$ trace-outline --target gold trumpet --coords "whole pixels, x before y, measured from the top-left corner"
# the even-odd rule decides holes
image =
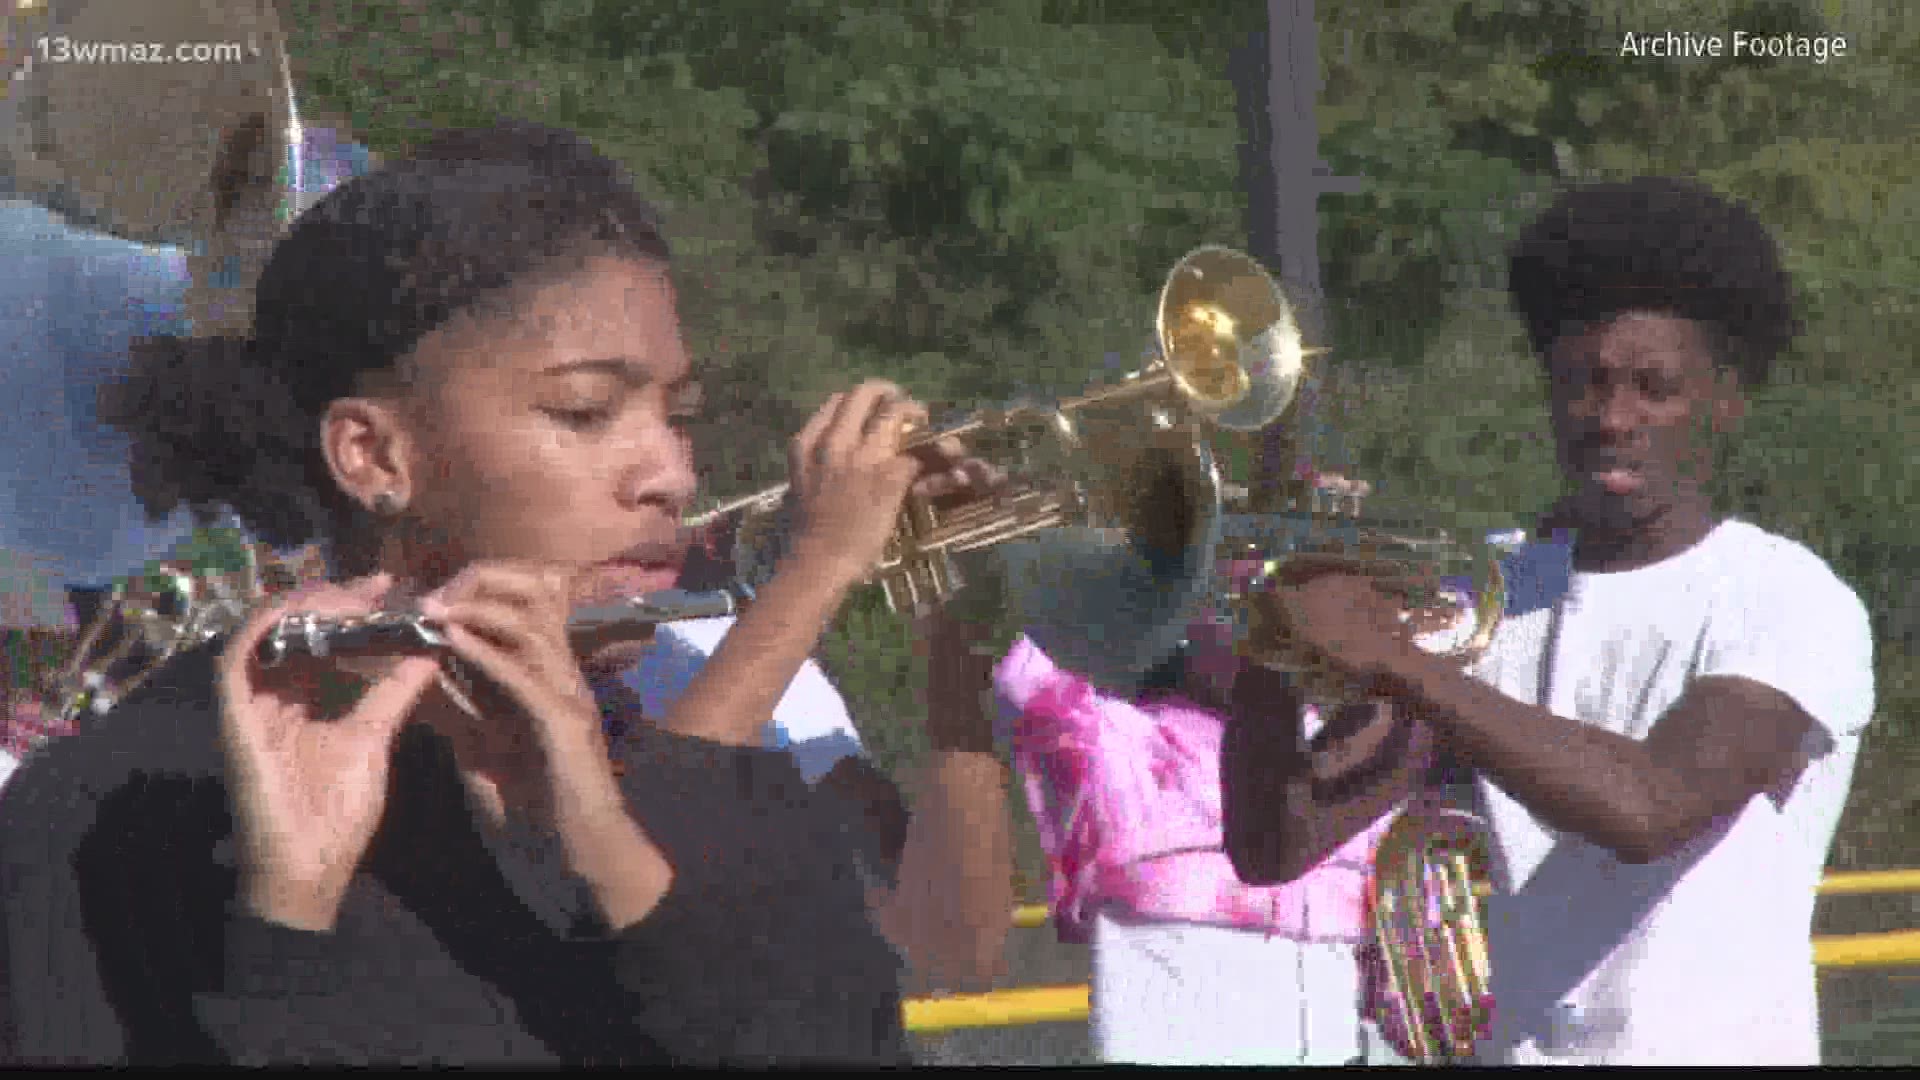
[[[1468,1062],[1491,1024],[1494,1004],[1486,938],[1485,903],[1493,888],[1485,820],[1422,795],[1405,807],[1375,849],[1369,886],[1369,916],[1378,963],[1372,965],[1368,1011],[1402,1056],[1417,1064],[1438,1065]],[[1482,656],[1501,620],[1506,594],[1497,554],[1514,537],[1490,536],[1481,542],[1462,544],[1430,525],[1425,530],[1376,518],[1347,521],[1345,529],[1296,525],[1297,549],[1355,572],[1435,575],[1436,569],[1455,571],[1405,603],[1401,617],[1419,631],[1414,640],[1426,651],[1465,665]],[[1251,661],[1288,672],[1322,708],[1367,701],[1366,692],[1325,671],[1293,645],[1270,607],[1242,591],[1234,608],[1244,628],[1239,645]],[[1284,559],[1268,560],[1264,575],[1282,570]]]
[[[1351,685],[1296,649],[1272,606],[1252,601],[1251,592],[1286,572],[1290,562],[1309,560],[1328,570],[1366,575],[1390,582],[1404,596],[1400,618],[1422,650],[1466,668],[1486,651],[1503,618],[1507,590],[1499,558],[1513,533],[1500,532],[1469,538],[1415,515],[1382,510],[1376,505],[1366,513],[1317,506],[1304,512],[1252,515],[1230,524],[1230,533],[1241,556],[1262,561],[1261,570],[1233,594],[1233,609],[1244,630],[1241,649],[1264,666],[1285,671],[1300,683],[1308,700],[1329,708],[1372,701],[1365,687]]]
[[[1061,611],[1021,587],[1020,577],[1049,586],[1062,573],[1071,581],[1045,595],[1133,593],[1131,628],[1182,629],[1177,619],[1203,593],[1227,498],[1203,429],[1253,432],[1282,419],[1295,402],[1315,350],[1304,346],[1292,304],[1269,273],[1248,255],[1223,247],[1205,246],[1178,260],[1165,281],[1156,311],[1156,358],[1124,379],[1049,406],[1027,405],[981,412],[955,427],[910,433],[907,450],[949,438],[965,438],[970,453],[1005,469],[1011,485],[1001,492],[953,503],[911,496],[888,547],[873,575],[895,613],[925,610],[948,599],[972,571],[1013,576],[1007,596],[1017,615],[1055,622]],[[734,569],[743,580],[765,580],[788,532],[786,486],[782,484],[728,503],[686,522],[694,530],[732,529]],[[1094,653],[1144,658],[1178,643],[1157,632],[1153,647],[1115,649],[1113,638],[1101,639]],[[964,575],[957,559],[988,548],[1020,552],[995,564],[972,558]],[[1101,624],[1117,629],[1123,623],[1109,616]]]
[[[1399,1054],[1418,1065],[1468,1062],[1490,1026],[1494,1006],[1485,930],[1485,902],[1493,888],[1484,819],[1422,796],[1403,809],[1375,851],[1369,888],[1370,919],[1377,955],[1368,1010]],[[1431,523],[1374,512],[1368,515],[1316,516],[1292,520],[1293,553],[1354,572],[1422,577],[1431,584],[1405,600],[1402,613],[1421,649],[1465,666],[1483,655],[1501,621],[1506,593],[1499,553],[1520,538],[1516,533],[1494,534],[1464,542]],[[1368,701],[1367,692],[1326,671],[1295,647],[1270,604],[1250,595],[1261,579],[1283,571],[1285,558],[1268,559],[1261,575],[1236,595],[1233,609],[1242,622],[1241,648],[1251,661],[1289,673],[1322,708]]]

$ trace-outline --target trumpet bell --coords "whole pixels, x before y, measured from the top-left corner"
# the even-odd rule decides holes
[[[977,571],[963,572],[954,558],[988,546],[1010,546],[986,573],[1007,586],[998,595],[1049,653],[1112,685],[1138,676],[1176,647],[1211,574],[1223,489],[1216,465],[1204,444],[1203,425],[1247,433],[1282,420],[1298,399],[1312,351],[1305,346],[1292,304],[1275,279],[1250,256],[1226,247],[1202,246],[1177,261],[1164,282],[1155,314],[1157,357],[1150,366],[1120,382],[1046,409],[987,415],[961,428],[975,453],[1019,475],[1048,478],[1012,497],[955,511],[911,503],[880,576],[895,611],[943,601],[981,568],[981,559],[962,559]],[[1017,434],[1012,453],[992,445],[999,435]]]
[[[1157,306],[1156,327],[1163,362],[1189,407],[1212,424],[1234,431],[1255,431],[1281,419],[1297,399],[1315,351],[1306,347],[1292,303],[1272,276],[1249,255],[1226,247],[1203,246],[1183,257],[1168,274]]]
[[[1169,401],[1148,402],[1143,428],[1138,404],[1122,396],[1091,398],[1085,413],[1096,436],[1085,442],[1095,477],[1086,487],[1106,501],[1089,501],[1086,527],[1053,530],[1005,550],[1006,606],[1031,639],[1054,660],[1108,691],[1126,696],[1183,643],[1191,623],[1217,595],[1215,566],[1233,547],[1222,478],[1200,430],[1202,424],[1244,433],[1289,421],[1318,350],[1306,347],[1292,302],[1276,280],[1250,255],[1222,246],[1202,246],[1188,253],[1168,272],[1156,309],[1157,367],[1175,391]],[[1118,401],[1134,406],[1101,432],[1097,421]]]

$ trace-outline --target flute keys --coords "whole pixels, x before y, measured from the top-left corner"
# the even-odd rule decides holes
[[[320,619],[310,616],[304,616],[300,627],[304,641],[306,654],[314,658],[325,658],[329,653],[329,637]]]

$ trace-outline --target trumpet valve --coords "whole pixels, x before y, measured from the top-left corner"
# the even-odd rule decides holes
[[[910,615],[922,614],[946,601],[961,586],[960,578],[950,554],[946,549],[920,550],[877,573],[889,610],[895,614]]]

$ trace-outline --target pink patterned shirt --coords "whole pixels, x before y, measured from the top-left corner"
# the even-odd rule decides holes
[[[1105,694],[1055,664],[1023,635],[995,670],[995,687],[1003,712],[1013,713],[1012,748],[1052,871],[1050,898],[1055,925],[1064,940],[1086,942],[1096,911],[1114,904],[1140,917],[1262,930],[1298,940],[1360,942],[1367,939],[1366,894],[1372,851],[1394,816],[1389,814],[1344,845],[1303,878],[1280,886],[1250,886],[1239,880],[1224,849],[1220,759],[1225,717],[1178,696],[1128,702]],[[1194,667],[1202,678],[1222,662],[1203,648]]]

